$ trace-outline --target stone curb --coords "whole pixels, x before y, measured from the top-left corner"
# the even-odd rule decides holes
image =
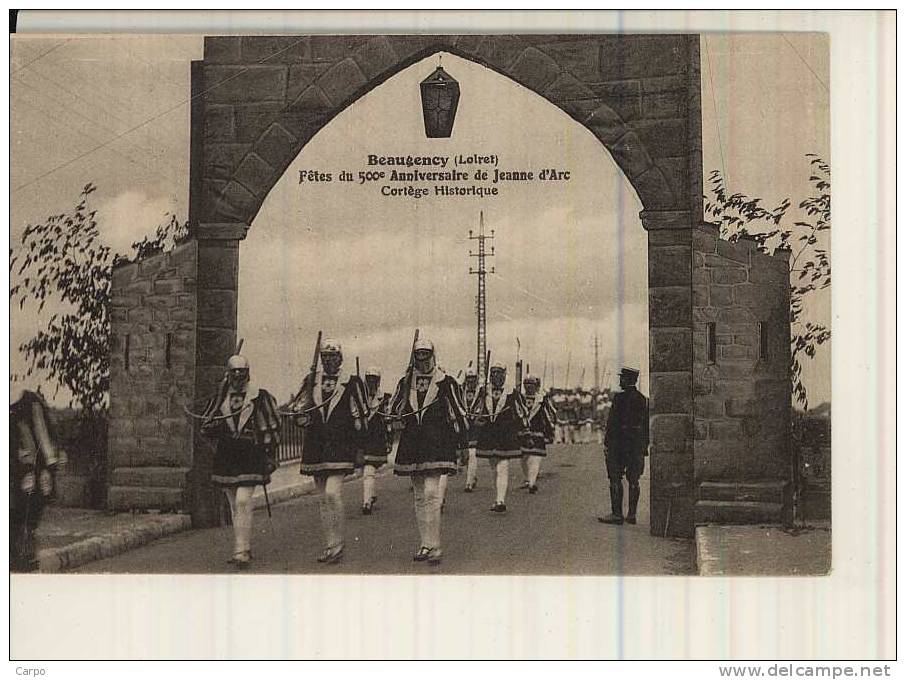
[[[696,527],[695,534],[695,558],[698,574],[702,576],[717,576],[724,575],[724,571],[720,564],[720,554],[717,537],[714,531],[708,527]]]
[[[68,570],[89,562],[114,556],[146,544],[159,538],[191,528],[191,517],[187,515],[169,515],[165,517],[143,518],[140,525],[101,536],[95,536],[58,548],[39,550],[37,556],[40,573],[54,573]]]
[[[37,556],[39,565],[38,571],[42,573],[54,573],[66,571],[90,562],[114,556],[142,546],[160,538],[193,528],[189,514],[174,514],[165,516],[146,516],[140,521],[140,525],[99,536],[90,537],[62,547],[39,550]],[[309,479],[302,479],[300,474],[299,483],[283,487],[269,492],[271,506],[306,496],[312,495],[315,491],[315,483]],[[265,507],[264,493],[257,493],[253,498],[254,508],[259,509]],[[386,467],[375,475],[380,478],[390,473],[390,469]],[[344,479],[344,483],[356,481],[362,478],[355,476],[350,476]]]

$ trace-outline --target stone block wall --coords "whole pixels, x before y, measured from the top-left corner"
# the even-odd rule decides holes
[[[108,434],[108,463],[111,473],[108,504],[111,509],[128,510],[148,508],[185,509],[188,473],[193,464],[192,429],[183,408],[193,404],[195,390],[197,242],[193,240],[164,253],[116,268],[113,273],[111,291],[110,416]]]
[[[484,65],[541,95],[588,129],[603,143],[635,188],[646,210],[689,210],[701,220],[701,164],[699,36],[694,34],[626,35],[521,35],[422,35],[222,36],[205,38],[204,59],[193,67],[193,125],[191,222],[250,224],[271,188],[306,143],[337,114],[372,89],[415,62],[442,50]]]
[[[733,243],[720,239],[716,225],[701,225],[693,231],[692,287],[693,347],[694,438],[695,442],[694,477],[697,485],[714,482],[740,484],[790,482],[791,476],[790,428],[791,424],[789,251],[778,251],[772,257],[758,250],[755,242],[746,238]]]
[[[694,443],[692,435],[693,423],[692,385],[693,379],[692,345],[693,341],[692,292],[691,288],[692,230],[685,227],[685,219],[656,219],[643,212],[642,221],[648,231],[649,302],[650,438],[650,458],[651,534],[658,535],[691,536],[694,529],[695,490],[693,476]]]

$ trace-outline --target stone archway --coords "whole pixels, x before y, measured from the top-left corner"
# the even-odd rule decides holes
[[[648,232],[651,423],[651,532],[690,535],[694,525],[692,238],[693,228],[702,222],[702,192],[699,39],[697,35],[485,35],[399,36],[270,36],[205,38],[204,61],[193,62],[190,224],[198,245],[197,315],[194,393],[209,394],[222,375],[222,367],[236,342],[239,244],[271,188],[307,142],[343,109],[403,69],[438,51],[450,52],[494,70],[542,96],[591,131],[605,146],[635,189],[643,205],[642,224]],[[204,475],[203,453],[194,457],[192,466]]]

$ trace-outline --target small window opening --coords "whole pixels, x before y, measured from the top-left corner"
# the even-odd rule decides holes
[[[131,338],[130,334],[126,334],[124,344],[124,360],[125,370],[129,372],[130,366],[130,342]]]
[[[716,323],[712,322],[707,324],[708,359],[708,362],[712,364],[716,363],[717,353],[716,330]]]
[[[760,349],[759,353],[760,359],[765,360],[769,359],[769,353],[768,330],[766,322],[759,322],[758,327],[759,327]]]

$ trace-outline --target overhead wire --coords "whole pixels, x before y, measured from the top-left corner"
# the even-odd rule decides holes
[[[785,34],[781,33],[780,36],[787,44],[790,48],[823,88],[826,92],[830,92],[828,86],[817,74],[786,36]]]
[[[10,76],[14,75],[34,64],[49,54],[73,40],[75,38],[68,38],[50,48],[35,58],[12,71],[11,70]]]
[[[47,107],[43,107],[24,100],[25,103],[33,108],[50,120],[55,122],[64,129],[76,134],[84,137],[98,144],[101,140],[94,136],[86,132],[73,129],[72,124],[53,114],[48,111]],[[172,181],[172,177],[127,154],[121,152],[111,147],[106,150],[134,164],[142,167],[160,177],[168,181]],[[53,101],[53,98],[28,84],[18,78],[14,78],[18,83],[44,97]],[[97,123],[73,110],[69,107],[69,111],[93,124]]]
[[[228,77],[192,96],[137,124],[108,140],[56,166],[27,182],[14,188],[11,193],[15,193],[76,162],[90,155],[129,134],[191,102],[249,71],[251,67],[262,63],[271,59],[303,42],[306,38],[304,37],[240,70]]]

